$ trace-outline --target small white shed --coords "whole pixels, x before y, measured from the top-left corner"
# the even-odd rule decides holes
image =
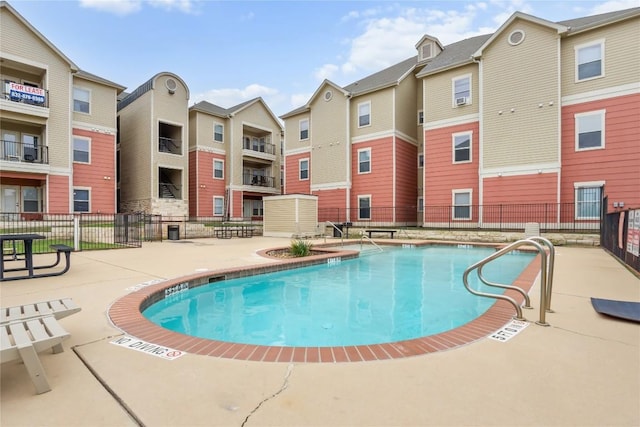
[[[319,231],[317,217],[318,196],[299,194],[287,194],[289,195],[268,196],[263,198],[263,235],[270,237],[297,237],[318,235]]]

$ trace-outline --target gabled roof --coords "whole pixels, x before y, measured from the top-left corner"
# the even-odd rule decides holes
[[[436,42],[440,49],[443,49],[443,46],[438,38],[427,34],[426,34],[415,44],[415,48],[417,49],[421,46],[426,39]]]
[[[270,115],[276,123],[280,124],[279,120],[261,97],[257,97],[239,104],[227,109],[206,101],[202,101],[195,104],[189,108],[189,111],[197,111],[207,113],[222,118],[231,118],[243,110],[257,103],[261,103],[265,109]]]
[[[4,8],[16,17],[23,24],[39,38],[45,44],[66,62],[68,63],[72,72],[77,72],[79,69],[79,67],[65,55],[43,35],[24,18],[6,1],[2,0],[0,3],[0,8]]]
[[[310,110],[310,106],[313,101],[320,93],[325,86],[329,85],[339,91],[345,96],[349,96],[349,93],[342,88],[338,85],[331,81],[326,78],[317,88],[304,106],[295,109],[291,111],[280,116],[281,120]]]
[[[470,38],[450,44],[445,46],[443,51],[434,58],[429,61],[416,76],[418,78],[431,74],[472,62],[472,54],[490,38],[492,34],[487,34]]]
[[[187,90],[187,99],[188,97],[188,87],[184,81],[178,76],[172,73],[168,72],[160,72],[155,75],[147,81],[141,85],[132,92],[128,93],[123,92],[118,98],[118,103],[117,110],[119,111],[127,106],[147,92],[153,89],[155,80],[162,75],[167,75],[172,77],[176,79],[182,83]]]
[[[83,70],[79,70],[75,76],[104,85],[113,87],[117,89],[117,93],[123,93],[125,87],[123,86],[103,78],[93,74],[87,72]]]
[[[558,34],[566,33],[569,29],[567,26],[559,24],[540,18],[520,12],[514,12],[506,22],[502,24],[498,30],[492,34],[490,38],[473,54],[474,59],[482,56],[483,50],[491,44],[509,25],[517,19],[519,19],[527,21],[556,30]]]
[[[343,88],[353,96],[361,95],[368,92],[399,84],[415,67],[417,63],[417,56],[413,56],[413,57],[406,59],[401,62],[357,81]]]
[[[633,8],[585,17],[561,21],[558,23],[569,27],[569,34],[572,34],[599,27],[599,26],[611,24],[620,20],[627,19],[631,17],[640,15],[640,7]]]

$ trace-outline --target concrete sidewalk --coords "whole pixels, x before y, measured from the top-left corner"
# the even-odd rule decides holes
[[[507,343],[486,339],[449,351],[411,358],[359,363],[307,364],[250,362],[187,354],[171,362],[109,343],[122,333],[110,324],[106,314],[111,303],[130,292],[127,288],[156,279],[167,279],[206,270],[275,262],[256,255],[259,249],[289,246],[290,239],[256,237],[249,239],[210,239],[145,243],[143,248],[72,253],[72,268],[64,276],[0,283],[2,307],[68,296],[83,308],[81,312],[59,321],[72,335],[64,344],[64,354],[39,354],[53,391],[38,396],[23,366],[15,361],[1,365],[0,423],[3,427],[43,425],[52,426],[406,426],[447,425],[640,426],[640,325],[598,315],[591,306],[590,297],[640,301],[640,280],[600,248],[558,247],[552,305],[555,312],[547,315],[550,328],[532,324]],[[530,293],[535,310],[524,311],[529,321],[537,320],[539,289],[537,283]]]

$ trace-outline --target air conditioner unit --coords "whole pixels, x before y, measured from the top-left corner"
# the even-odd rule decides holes
[[[465,97],[459,97],[461,98],[456,98],[456,105],[459,106],[466,105],[467,103],[467,98]]]

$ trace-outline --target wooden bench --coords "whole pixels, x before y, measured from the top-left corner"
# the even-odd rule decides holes
[[[371,238],[373,233],[385,233],[389,235],[392,240],[394,237],[394,235],[397,231],[398,230],[382,229],[368,229],[364,230],[368,235],[369,238]]]

